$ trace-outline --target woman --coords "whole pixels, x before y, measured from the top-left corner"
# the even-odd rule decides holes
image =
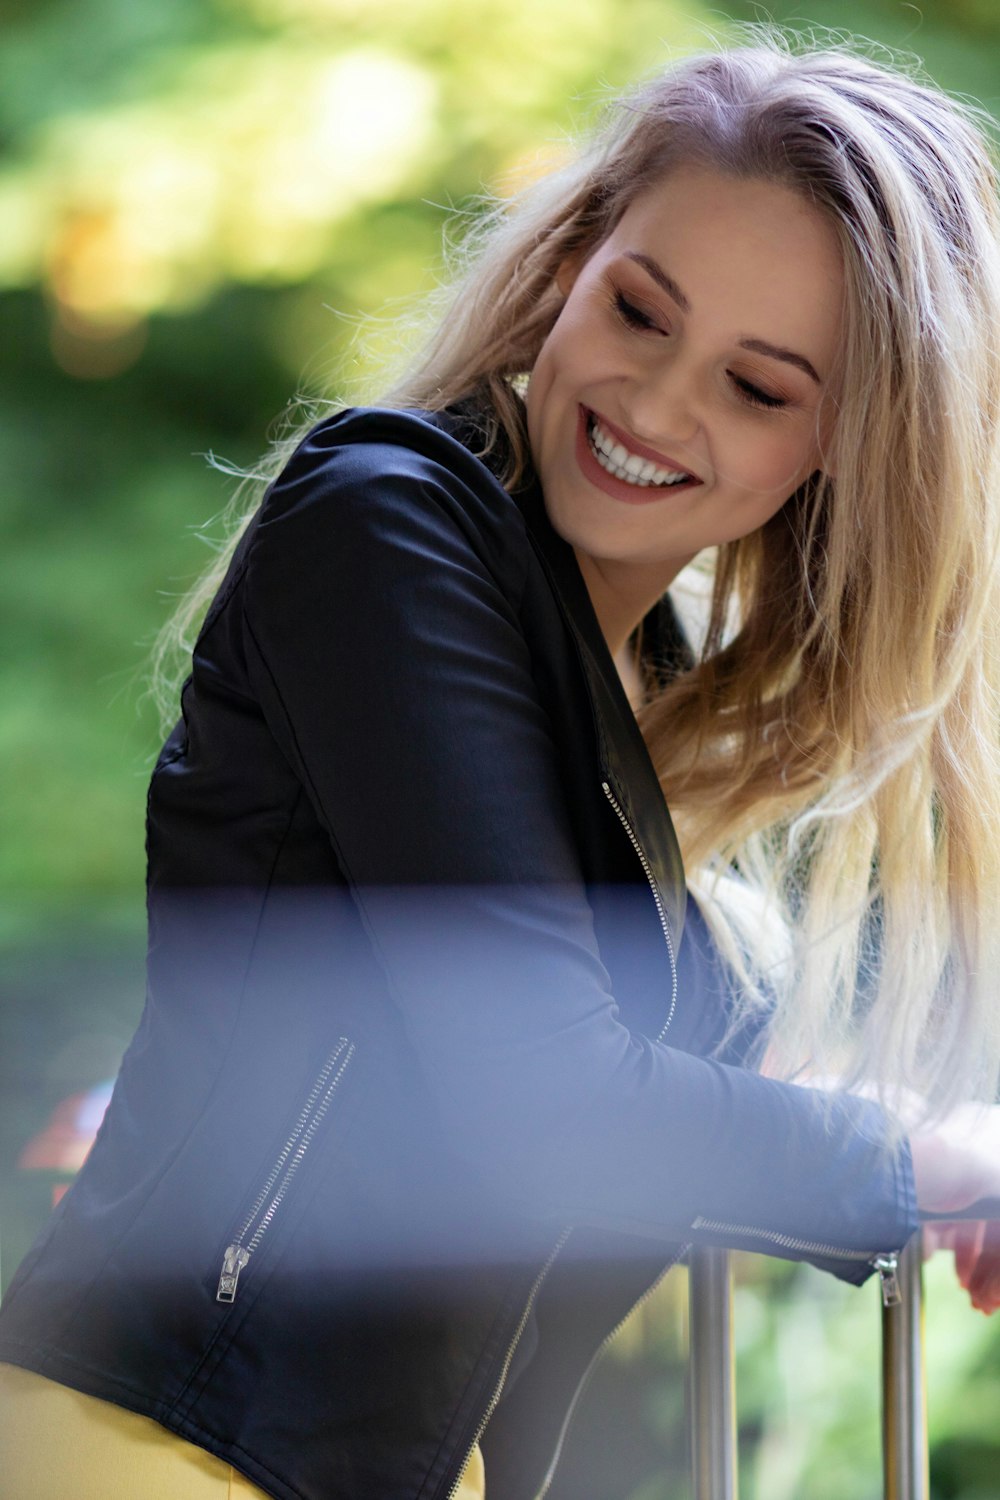
[[[686,62],[642,90],[589,153],[493,226],[416,374],[381,408],[335,413],[304,436],[244,531],[200,631],[182,711],[153,776],[148,821],[151,933],[148,1004],[91,1159],[15,1280],[0,1322],[17,1500],[59,1492],[51,1433],[73,1431],[75,1495],[200,1494],[322,1498],[480,1494],[514,1499],[546,1489],[578,1383],[610,1332],[688,1244],[707,1241],[811,1260],[853,1283],[884,1274],[921,1219],[1000,1208],[1000,1130],[993,1098],[1000,1045],[991,976],[997,899],[996,562],[999,289],[996,184],[975,122],[935,92],[839,51],[796,55],[767,42]],[[665,594],[686,562],[718,547],[711,618],[696,660]],[[1000,1302],[1000,1256],[982,1221],[958,1231],[962,1277],[984,1309]],[[668,802],[700,900],[688,902]]]

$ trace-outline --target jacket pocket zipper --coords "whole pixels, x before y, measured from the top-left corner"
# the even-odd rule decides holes
[[[316,1079],[294,1125],[252,1206],[225,1252],[216,1293],[216,1301],[226,1304],[234,1303],[240,1274],[261,1243],[280,1208],[322,1121],[355,1051],[355,1046],[345,1037],[340,1037]]]
[[[762,1240],[779,1248],[827,1258],[848,1261],[864,1261],[879,1273],[883,1304],[887,1307],[900,1304],[901,1297],[898,1281],[898,1252],[855,1251],[805,1240],[755,1227],[731,1224],[697,1217],[692,1224],[691,1229]]]
[[[655,1040],[659,1042],[663,1040],[673,1019],[678,998],[678,981],[676,957],[673,941],[662,899],[653,874],[649,860],[609,782],[605,780],[601,786],[628,837],[638,857],[650,888],[655,904],[668,951],[671,971],[671,996],[666,1019]]]

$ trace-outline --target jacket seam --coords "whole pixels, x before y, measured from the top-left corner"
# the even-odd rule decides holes
[[[67,1314],[59,1330],[59,1337],[64,1338],[69,1334],[85,1305],[89,1289],[104,1273],[110,1261],[161,1187],[167,1175],[200,1125],[214,1097],[234,1044],[245,1000],[246,986],[259,936],[261,923],[273,881],[275,868],[288,837],[302,793],[300,789],[290,807],[286,825],[277,843],[266,883],[262,889],[253,937],[248,946],[247,958],[240,986],[240,999],[233,1020],[228,1042],[221,1055],[201,1106],[165,1160],[162,1168],[138,1204],[135,1213],[109,1246],[85,1288],[81,1290],[75,1305]]]
[[[199,1116],[199,1122],[213,1100],[235,1043],[246,999],[246,989],[258,943],[261,925],[273,884],[275,871],[290,834],[303,793],[300,786],[289,806],[287,820],[280,838],[276,842],[273,858],[261,896],[254,932],[248,947],[247,956],[241,981],[239,999],[228,1042],[220,1059],[219,1065]],[[181,1403],[224,1332],[224,1321],[216,1329],[188,1375],[170,1408],[172,1412]]]
[[[336,834],[334,821],[315,781],[307,758],[304,754],[298,733],[276,676],[251,620],[245,599],[242,609],[243,623],[280,705],[286,727],[297,757],[303,785],[309,789],[315,805],[322,813],[324,825],[342,872],[360,909],[359,887]],[[521,638],[525,639],[520,619],[527,577],[528,559],[525,555],[516,600],[511,599],[494,572],[483,559],[479,558],[499,592],[508,603],[517,619]],[[527,530],[519,511],[511,499],[511,506],[520,521],[519,539],[531,545]],[[366,916],[365,926],[374,949],[379,952],[369,922]],[[248,559],[256,542],[256,538],[248,553]],[[383,960],[383,972],[387,968]]]

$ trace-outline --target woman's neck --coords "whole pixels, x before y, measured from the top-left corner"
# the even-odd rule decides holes
[[[692,559],[684,558],[673,561],[661,561],[648,567],[596,559],[575,548],[578,563],[603,635],[616,664],[642,620],[664,594],[679,572]]]
[[[632,710],[637,711],[644,701],[645,692],[640,660],[634,639],[630,637],[613,657],[614,663]]]

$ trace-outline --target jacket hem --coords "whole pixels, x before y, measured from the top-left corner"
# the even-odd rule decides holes
[[[15,1365],[99,1400],[103,1400],[156,1422],[166,1430],[229,1463],[248,1479],[277,1500],[310,1500],[305,1493],[276,1474],[238,1444],[222,1440],[189,1418],[180,1418],[171,1405],[144,1395],[116,1377],[56,1351],[43,1352],[17,1340],[9,1339],[0,1342],[0,1361]]]

